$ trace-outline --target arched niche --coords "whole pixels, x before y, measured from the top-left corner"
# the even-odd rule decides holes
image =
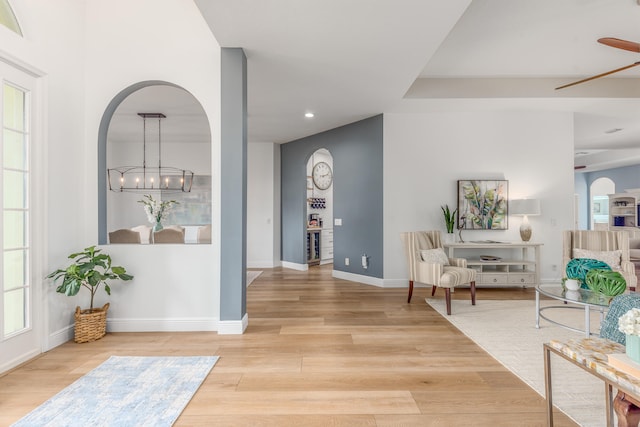
[[[177,85],[160,81],[147,81],[130,86],[114,97],[103,114],[99,131],[98,144],[99,244],[108,244],[108,232],[142,225],[151,226],[144,212],[143,205],[137,202],[146,194],[152,195],[155,199],[176,200],[180,203],[167,220],[167,225],[180,225],[186,228],[185,243],[197,243],[197,228],[211,223],[211,138],[209,122],[201,105],[193,95]],[[190,193],[163,194],[159,191],[151,192],[119,192],[109,191],[107,179],[107,168],[118,166],[143,164],[143,120],[137,113],[163,113],[166,117],[161,122],[162,154],[162,166],[173,166],[188,169],[195,173],[194,185]],[[150,125],[146,132],[148,145],[150,132],[158,132],[156,120],[155,131]],[[157,135],[154,140],[157,145]]]

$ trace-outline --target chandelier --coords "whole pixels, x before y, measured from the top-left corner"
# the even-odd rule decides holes
[[[143,154],[141,166],[121,166],[107,169],[109,190],[116,192],[147,192],[151,191],[170,192],[191,192],[194,174],[192,171],[168,166],[162,166],[161,120],[167,117],[161,113],[138,113],[143,119]],[[147,166],[147,119],[158,119],[158,141],[157,166]]]

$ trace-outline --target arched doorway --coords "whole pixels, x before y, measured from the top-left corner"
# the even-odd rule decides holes
[[[590,205],[589,209],[590,215],[590,230],[604,230],[608,229],[609,219],[609,194],[615,193],[615,183],[609,178],[604,177],[594,180],[590,187]]]
[[[333,263],[333,208],[334,204],[333,191],[333,157],[327,149],[322,148],[315,151],[309,158],[307,165],[307,198],[306,221],[307,226],[306,241],[306,258],[308,266]]]

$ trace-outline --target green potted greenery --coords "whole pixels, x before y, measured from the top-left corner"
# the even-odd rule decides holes
[[[112,265],[111,257],[95,247],[91,246],[78,253],[73,253],[67,257],[73,261],[66,269],[58,269],[45,277],[52,278],[54,283],[62,278],[62,283],[56,288],[56,292],[75,297],[83,286],[90,291],[90,309],[82,310],[77,306],[75,316],[75,342],[81,342],[95,341],[106,334],[106,318],[109,302],[101,308],[93,308],[94,296],[102,284],[107,294],[111,296],[111,288],[106,281],[120,279],[118,280],[128,281],[133,279],[132,275],[127,274],[124,267]]]
[[[446,203],[444,206],[441,206],[442,211],[444,216],[447,233],[448,234],[453,234],[454,230],[455,222],[455,217],[457,212],[457,208],[452,211],[450,209]]]

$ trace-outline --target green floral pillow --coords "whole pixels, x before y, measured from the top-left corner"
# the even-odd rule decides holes
[[[607,296],[616,296],[625,292],[626,288],[626,281],[620,272],[600,269],[592,269],[587,272],[585,281],[588,288],[595,292],[601,293]]]

